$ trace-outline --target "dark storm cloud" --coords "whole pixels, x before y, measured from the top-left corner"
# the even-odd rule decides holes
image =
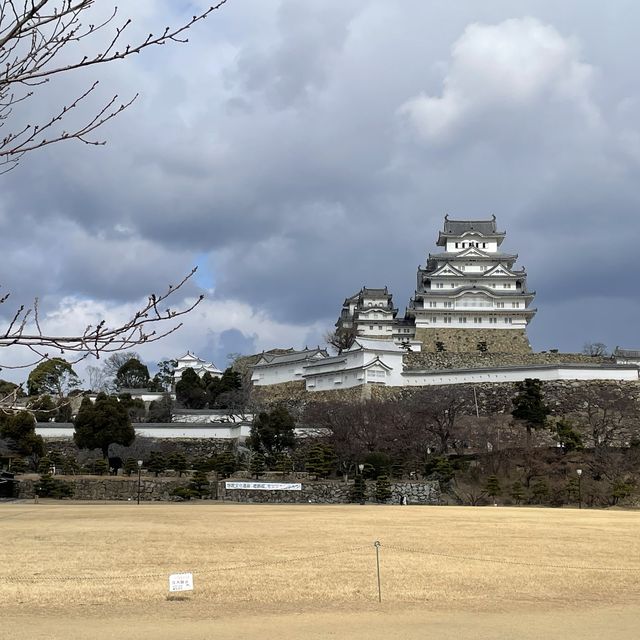
[[[629,25],[634,19],[592,2],[509,1],[485,3],[366,2],[255,2],[231,2],[194,35],[187,47],[164,50],[108,71],[108,81],[143,93],[138,103],[107,130],[110,143],[104,150],[69,144],[34,155],[4,180],[0,206],[1,246],[13,288],[32,294],[45,282],[53,308],[56,294],[127,303],[170,281],[208,254],[215,286],[207,312],[194,317],[180,351],[199,346],[217,357],[232,343],[248,349],[268,347],[263,340],[316,342],[323,328],[332,325],[343,299],[363,286],[389,286],[402,313],[415,287],[415,270],[432,250],[444,217],[496,217],[507,234],[506,249],[519,253],[530,273],[529,286],[537,291],[539,312],[530,330],[535,347],[579,349],[588,339],[635,346],[640,342],[632,320],[638,311],[637,186],[640,163],[640,93],[634,82],[638,44]],[[594,334],[605,322],[602,300],[613,300],[622,317],[610,322],[606,337]]]

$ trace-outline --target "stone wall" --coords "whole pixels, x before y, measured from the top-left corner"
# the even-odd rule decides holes
[[[228,440],[208,438],[166,439],[138,437],[131,446],[112,445],[110,449],[110,455],[120,457],[123,461],[130,457],[136,459],[144,459],[153,451],[168,455],[174,452],[182,452],[190,459],[210,458],[217,453],[227,449],[235,444]],[[72,439],[67,438],[45,439],[45,446],[46,452],[54,452],[83,461],[102,458],[102,453],[98,449],[91,451],[78,449]]]
[[[350,498],[353,490],[353,481],[347,484],[340,482],[303,482],[301,491],[230,490],[225,489],[225,481],[219,481],[218,494],[222,500],[234,502],[251,503],[289,503],[342,504],[351,502]],[[423,481],[421,482],[391,482],[390,487],[392,496],[389,502],[399,504],[402,496],[406,496],[409,504],[422,504],[429,505],[440,504],[441,497],[439,483],[435,481]],[[367,481],[367,503],[375,502],[375,481]]]
[[[212,497],[227,501],[249,503],[301,503],[334,504],[349,503],[354,483],[330,482],[302,482],[302,491],[261,491],[225,490],[225,481],[219,481],[216,486],[212,483],[213,492]],[[72,484],[74,489],[73,500],[106,501],[137,501],[138,489],[138,477],[88,476],[56,476],[56,478]],[[440,504],[440,491],[438,482],[423,481],[421,482],[401,482],[391,483],[391,503],[399,503],[402,496],[406,496],[409,504]],[[157,478],[148,476],[141,479],[141,501],[171,501],[171,491],[178,487],[183,487],[189,485],[189,478]],[[18,475],[18,499],[34,499],[40,476],[34,474]],[[369,481],[367,485],[367,502],[374,502],[375,482]],[[209,474],[210,481],[214,479],[214,474]]]
[[[437,370],[476,368],[488,368],[506,366],[544,365],[565,364],[615,364],[615,360],[607,357],[595,357],[582,354],[548,352],[534,353],[496,353],[489,351],[483,354],[477,351],[465,353],[447,352],[425,352],[406,354],[403,359],[405,369],[410,370],[422,369]]]
[[[519,354],[528,354],[532,351],[525,329],[478,329],[466,328],[462,329],[456,328],[416,328],[415,339],[422,342],[424,351],[437,352],[436,342],[441,342],[447,352],[462,353],[476,353],[478,343],[482,341],[486,342],[489,352]]]
[[[82,500],[132,501],[137,500],[138,490],[138,476],[127,477],[101,476],[54,476],[58,479],[70,483],[74,489],[73,499]],[[141,480],[141,501],[168,501],[172,490],[178,487],[187,486],[189,482],[189,478],[166,478],[144,477]],[[34,498],[39,480],[39,476],[30,474],[16,476],[19,481],[18,497],[25,499]]]

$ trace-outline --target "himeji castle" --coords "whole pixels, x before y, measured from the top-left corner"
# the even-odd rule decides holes
[[[527,290],[525,270],[513,268],[518,254],[502,253],[500,247],[505,237],[505,231],[498,231],[495,216],[488,220],[452,220],[445,216],[443,229],[439,234],[436,245],[443,248],[442,252],[428,254],[425,268],[419,267],[417,274],[417,287],[406,313],[407,320],[415,326],[415,337],[429,350],[441,348],[451,351],[474,352],[482,341],[490,351],[512,353],[527,352],[531,350],[526,334],[526,327],[537,311],[531,306],[535,293]]]
[[[303,382],[307,391],[327,391],[365,385],[411,386],[469,384],[488,382],[515,382],[530,378],[545,380],[639,380],[640,372],[638,365],[611,360],[591,361],[575,354],[533,353],[525,330],[537,311],[532,305],[535,293],[528,290],[525,268],[515,266],[519,255],[501,251],[506,232],[498,230],[495,216],[479,220],[454,220],[446,216],[436,242],[439,251],[427,255],[425,267],[418,266],[416,288],[403,317],[399,317],[389,289],[364,287],[345,300],[336,325],[336,343],[340,348],[338,354],[331,356],[323,350],[288,351],[285,356],[262,358],[252,369],[252,383],[258,387],[287,382]]]
[[[473,352],[482,347],[494,352],[521,353],[531,351],[525,328],[537,311],[531,306],[535,293],[527,290],[525,269],[515,269],[518,254],[504,253],[499,250],[506,233],[497,229],[495,216],[488,220],[453,220],[445,216],[443,229],[439,234],[436,244],[443,251],[428,254],[425,267],[418,266],[416,291],[407,308],[404,318],[398,318],[388,289],[372,289],[365,287],[345,301],[337,324],[338,330],[353,330],[358,337],[390,339],[402,343],[420,342],[423,350],[437,351]]]

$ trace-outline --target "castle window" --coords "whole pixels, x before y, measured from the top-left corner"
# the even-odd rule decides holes
[[[458,318],[458,322],[461,323],[466,323],[467,319],[465,316],[461,316]]]
[[[373,330],[373,325],[369,325],[369,329],[372,330]]]
[[[459,248],[459,244],[457,241],[455,244],[455,248]]]
[[[482,318],[480,317],[474,317],[473,320],[475,324],[481,324],[482,322]]]

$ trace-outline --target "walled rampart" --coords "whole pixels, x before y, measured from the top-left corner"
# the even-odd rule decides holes
[[[471,353],[476,352],[480,342],[484,342],[489,352],[519,354],[529,354],[532,350],[525,329],[499,329],[449,328],[416,328],[415,339],[422,342],[424,351],[431,352],[436,352],[439,346],[448,352],[461,353]]]

